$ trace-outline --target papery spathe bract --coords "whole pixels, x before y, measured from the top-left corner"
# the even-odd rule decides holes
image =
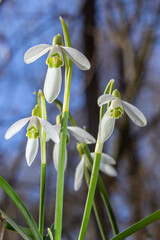
[[[27,51],[26,52],[24,56],[24,61],[28,64],[33,62],[43,55],[49,51],[50,51],[46,62],[48,66],[44,87],[44,93],[46,100],[50,103],[54,101],[58,96],[60,92],[61,88],[62,79],[61,68],[64,64],[63,56],[62,52],[64,52],[67,56],[69,58],[82,70],[86,70],[90,69],[90,63],[86,57],[80,52],[72,47],[68,47],[62,46],[62,38],[60,34],[59,34],[54,37],[52,45],[44,44],[40,44],[31,48]]]
[[[29,138],[28,139],[26,147],[26,154],[25,152],[26,159],[28,166],[30,166],[34,160],[37,154],[39,145],[39,140],[38,140],[40,132],[40,124],[46,133],[55,143],[59,143],[59,137],[56,131],[53,129],[51,124],[47,121],[35,115],[33,115],[33,116],[19,120],[12,125],[7,131],[5,135],[5,139],[9,139],[16,134],[29,122],[27,129],[27,134],[25,135]]]
[[[144,127],[147,123],[147,121],[145,117],[141,111],[137,108],[131,104],[128,103],[122,100],[121,100],[120,96],[112,96],[114,95],[118,95],[118,90],[114,90],[113,95],[109,94],[105,94],[103,95],[98,98],[98,105],[101,106],[110,102],[110,106],[108,108],[106,112],[102,118],[99,125],[99,142],[103,143],[104,142],[110,137],[114,129],[115,123],[115,119],[117,119],[122,116],[123,112],[125,111],[129,117],[136,125],[140,127]]]
[[[83,176],[84,172],[84,166],[89,167],[87,168],[91,169],[91,167],[88,159],[86,155],[87,154],[83,154],[81,160],[76,168],[75,174],[74,187],[75,191],[78,191],[82,183]],[[113,177],[117,176],[117,172],[116,171],[112,166],[113,165],[116,163],[114,159],[110,156],[106,154],[102,153],[101,155],[100,170],[109,176]],[[91,153],[92,158],[94,159],[95,153]]]

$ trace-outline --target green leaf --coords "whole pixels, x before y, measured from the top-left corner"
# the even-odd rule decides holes
[[[150,224],[151,224],[160,219],[160,210],[157,211],[153,213],[141,220],[132,225],[128,228],[123,231],[115,236],[116,237],[114,237],[109,240],[123,240],[127,238],[129,236],[133,234],[143,228],[149,225]]]
[[[53,222],[50,228],[49,228],[53,236],[54,236],[54,224]],[[45,238],[45,240],[50,240],[50,237],[48,233]]]
[[[15,192],[12,188],[3,178],[3,177],[0,176],[0,185],[2,188],[6,193],[12,200],[19,209],[26,220],[36,240],[41,240],[41,238],[36,224],[32,216],[20,198]]]
[[[31,238],[19,227],[21,226],[19,226],[5,213],[1,210],[0,209],[0,213],[4,216],[6,220],[12,227],[17,233],[23,237],[23,239],[27,240],[31,240]]]

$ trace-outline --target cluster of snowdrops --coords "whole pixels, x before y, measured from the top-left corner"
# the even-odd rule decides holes
[[[29,226],[29,229],[18,225],[1,210],[0,211],[9,226],[18,233],[25,239],[50,239],[61,240],[62,235],[63,205],[64,172],[67,166],[67,144],[69,144],[69,136],[71,135],[77,140],[77,147],[80,157],[80,161],[75,170],[74,190],[79,190],[84,176],[88,185],[88,193],[86,203],[79,235],[79,240],[85,239],[87,228],[92,206],[96,209],[96,204],[94,200],[94,195],[97,184],[104,195],[107,193],[102,191],[104,185],[99,173],[99,169],[111,177],[115,177],[117,173],[113,165],[116,163],[112,157],[103,152],[103,147],[104,143],[111,135],[114,130],[116,119],[120,118],[125,111],[129,117],[137,126],[141,127],[145,126],[147,122],[145,117],[141,111],[131,104],[124,101],[121,98],[120,92],[114,88],[114,80],[110,80],[107,85],[103,95],[98,98],[98,104],[100,108],[100,120],[96,139],[83,128],[77,126],[74,119],[69,112],[70,89],[72,73],[72,61],[80,70],[88,70],[91,68],[90,63],[86,57],[79,51],[71,47],[70,37],[64,20],[60,17],[64,36],[64,43],[61,34],[56,35],[53,39],[52,45],[46,44],[42,44],[32,47],[25,53],[24,58],[25,63],[29,64],[35,61],[43,55],[49,52],[46,62],[48,67],[44,84],[43,93],[41,90],[37,91],[37,105],[34,107],[30,116],[17,121],[9,128],[5,135],[5,139],[9,139],[16,134],[28,123],[26,137],[27,135],[27,142],[25,155],[28,166],[31,166],[37,154],[40,144],[41,158],[41,173],[39,215],[39,228],[37,226],[28,210],[24,211],[25,207],[22,201],[10,186],[4,180],[4,186],[1,186],[20,209]],[[46,156],[46,142],[51,139],[54,143],[53,154],[53,159],[54,165],[57,171],[57,186],[54,224],[48,228],[48,233],[44,236],[44,220],[45,198],[45,186]],[[58,105],[60,112],[56,119],[56,124],[53,124],[47,120],[46,101],[50,104],[54,104]],[[62,73],[61,68],[65,66],[65,84],[63,105],[57,99],[61,90],[62,80]],[[112,228],[115,235],[118,234],[118,227],[112,209],[110,209]],[[106,240],[107,236],[101,227],[100,215],[96,213],[97,222],[101,233],[102,239]],[[95,144],[95,152],[90,152],[87,144]],[[9,194],[6,189],[10,189]]]

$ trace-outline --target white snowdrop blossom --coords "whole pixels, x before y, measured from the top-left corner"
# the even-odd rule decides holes
[[[121,100],[120,93],[119,94],[118,90],[114,90],[112,94],[107,94],[101,95],[98,99],[98,105],[101,106],[105,104],[110,103],[110,105],[101,120],[99,126],[99,141],[100,143],[104,143],[111,135],[114,129],[115,123],[115,119],[117,119],[122,116],[124,110],[129,117],[136,125],[140,127],[144,127],[147,123],[147,121],[145,117],[141,111],[137,108],[131,104]]]
[[[96,142],[96,140],[93,136],[83,129],[79,127],[73,126],[68,126],[67,129],[68,135],[70,134],[79,142],[88,144],[92,144]],[[53,150],[53,160],[56,171],[58,167],[59,146],[59,144],[55,144]],[[59,135],[60,133],[61,126],[59,125],[54,125],[53,127],[57,132]],[[65,155],[65,167],[66,169],[67,161],[67,150],[66,148]]]
[[[35,115],[33,115],[30,117],[24,118],[17,121],[8,129],[5,135],[5,139],[7,140],[9,139],[17,133],[29,122],[27,129],[27,134],[25,135],[29,138],[28,139],[26,147],[26,154],[25,152],[26,159],[28,166],[30,166],[34,160],[37,154],[39,145],[39,140],[38,140],[40,132],[40,123],[49,138],[53,140],[55,143],[59,143],[59,137],[56,131],[52,128],[52,124],[51,124],[47,121]]]
[[[50,51],[48,57],[46,61],[48,68],[45,80],[44,87],[44,94],[47,101],[47,102],[52,103],[58,96],[60,92],[61,88],[62,79],[61,68],[64,64],[64,61],[62,52],[64,52],[67,56],[69,58],[82,70],[86,70],[90,69],[90,63],[88,60],[82,53],[75,49],[71,47],[66,47],[62,46],[63,42],[62,43],[62,38],[60,34],[59,34],[54,37],[52,45],[44,44],[40,44],[30,48],[31,49],[27,50],[24,56],[24,62],[28,64],[33,62],[49,51]]]
[[[75,191],[78,191],[82,183],[83,176],[84,172],[84,166],[90,168],[90,164],[88,159],[86,155],[87,154],[83,154],[81,160],[76,168],[75,174],[74,187]],[[100,169],[101,171],[109,176],[113,177],[117,176],[117,172],[116,171],[113,167],[112,165],[114,165],[116,163],[114,159],[110,156],[106,154],[102,153],[101,156]],[[94,159],[95,154],[93,153],[91,153],[92,158]]]

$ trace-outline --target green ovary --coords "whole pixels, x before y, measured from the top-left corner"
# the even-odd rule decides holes
[[[46,62],[49,67],[51,68],[56,67],[54,68],[58,68],[62,66],[63,66],[63,60],[60,56],[59,54],[54,54],[53,56],[49,57],[48,57]]]
[[[123,111],[124,110],[120,107],[116,107],[116,108],[110,110],[110,116],[116,119],[119,119],[117,118],[122,117]]]
[[[37,139],[38,136],[39,138],[39,130],[37,129],[33,126],[29,128],[26,135],[29,139]]]

